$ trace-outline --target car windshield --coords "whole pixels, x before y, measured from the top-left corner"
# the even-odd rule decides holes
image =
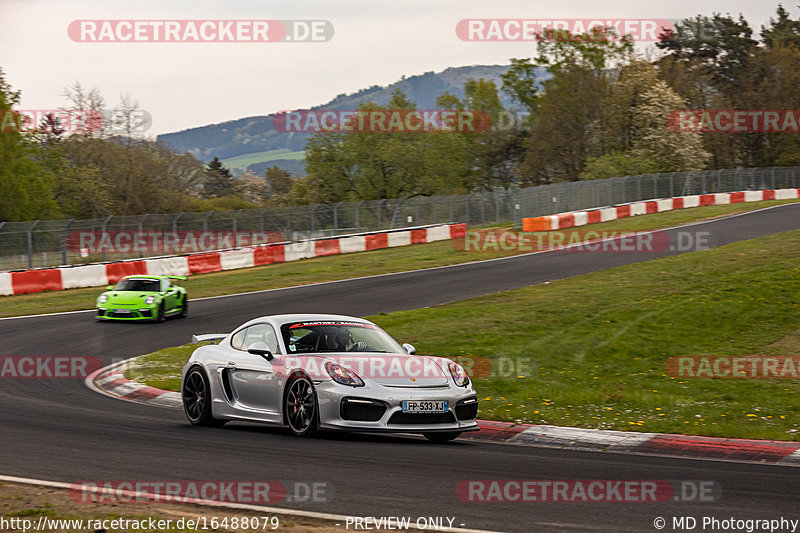
[[[281,329],[283,339],[289,353],[352,352],[404,353],[402,348],[386,333],[375,325],[367,323],[331,320],[333,321],[299,321],[282,324]]]
[[[155,292],[159,292],[160,288],[160,281],[153,279],[130,278],[128,279],[124,279],[118,282],[114,289],[117,291],[132,291]]]

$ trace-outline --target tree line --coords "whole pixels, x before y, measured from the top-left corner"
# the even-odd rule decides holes
[[[781,5],[757,37],[744,17],[716,14],[685,19],[659,37],[656,53],[640,54],[626,36],[609,37],[606,30],[577,35],[541,35],[530,58],[513,58],[499,88],[492,79],[467,80],[461,97],[446,92],[437,96],[438,109],[479,110],[490,117],[492,126],[484,131],[375,133],[364,131],[319,131],[306,142],[305,177],[298,178],[274,166],[261,175],[247,173],[235,177],[216,157],[205,164],[189,153],[182,154],[137,133],[138,103],[123,94],[111,120],[87,131],[66,131],[58,117],[48,116],[30,132],[0,127],[0,220],[28,220],[40,218],[94,218],[112,215],[213,210],[453,194],[646,173],[726,168],[800,165],[800,134],[768,132],[728,133],[671,130],[666,120],[670,113],[684,109],[800,110],[800,24]],[[99,91],[74,84],[65,91],[72,111],[103,111],[107,105]],[[13,116],[21,95],[8,84],[0,68],[0,117]],[[366,101],[359,106],[362,111],[418,109],[404,93],[396,90],[385,107]],[[511,96],[516,108],[506,110],[501,103],[501,93]]]

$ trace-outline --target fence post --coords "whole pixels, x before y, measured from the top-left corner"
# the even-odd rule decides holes
[[[265,228],[264,223],[264,216],[268,209],[269,208],[263,208],[260,213],[259,218],[259,229],[260,233],[264,233]]]
[[[62,252],[62,265],[68,265],[67,250],[67,233],[66,233],[68,226],[72,223],[74,219],[68,219],[64,225],[61,230],[62,234],[61,250]]]
[[[310,224],[309,239],[314,238],[315,224],[315,212],[317,208],[318,208],[320,204],[315,204],[311,207],[310,214]]]
[[[364,203],[364,199],[356,203],[355,213],[355,217],[356,231],[357,233],[361,231],[360,224],[360,208],[363,203]]]
[[[39,222],[39,219],[32,222],[27,231],[27,238],[28,260],[28,268],[31,269],[33,268],[33,245],[32,232],[33,230]]]
[[[334,213],[333,211],[334,218],[333,223],[334,221],[334,235],[338,235],[339,230],[338,229],[338,211],[343,202],[339,202],[334,205]]]
[[[290,242],[294,242],[294,238],[292,230],[292,213],[295,208],[295,206],[291,206],[287,211],[287,231],[289,239]]]
[[[207,212],[203,220],[203,231],[204,233],[208,231],[208,220],[210,217],[215,211],[211,211]]]
[[[454,206],[455,196],[450,194],[449,199],[449,221],[450,223],[454,223]]]
[[[466,199],[465,218],[466,218],[465,222],[467,225],[467,227],[469,227],[470,221],[470,204],[471,202],[472,194],[468,194],[466,195]]]
[[[149,215],[150,214],[143,214],[141,218],[138,223],[138,227],[139,235],[140,236],[144,233],[143,230],[143,224]],[[144,257],[144,250],[140,249],[139,254],[140,258]]]
[[[106,233],[106,227],[113,217],[113,215],[110,215],[105,218],[104,219],[102,223],[102,233],[104,237]],[[104,247],[102,254],[102,257],[103,261],[107,261],[107,253]],[[102,243],[102,239],[101,237],[101,241]]]
[[[178,220],[182,217],[184,213],[182,212],[176,214],[172,221],[172,231],[177,234],[177,224]]]
[[[238,209],[235,213],[233,217],[232,226],[234,237],[234,248],[238,248],[238,217],[240,213],[241,213],[243,209]]]

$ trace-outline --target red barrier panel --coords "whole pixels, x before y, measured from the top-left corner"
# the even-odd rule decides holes
[[[115,284],[123,277],[130,275],[147,275],[147,269],[145,261],[127,261],[123,262],[106,264],[106,274],[109,284]]]
[[[38,292],[50,290],[63,290],[63,288],[60,269],[44,269],[19,272],[12,272],[12,285],[14,294],[18,294]]]
[[[284,262],[284,245],[274,245],[272,246],[261,246],[254,249],[254,265],[261,265]]]
[[[775,198],[775,191],[773,190],[764,190],[763,193],[763,200],[774,200]]]
[[[683,209],[684,205],[684,199],[682,198],[673,198],[673,209]]]
[[[701,206],[710,206],[715,205],[715,196],[712,194],[707,194],[703,195],[700,195],[699,204]]]
[[[424,229],[411,230],[411,244],[421,244],[427,242],[427,231],[428,230]]]
[[[730,194],[730,203],[743,203],[745,200],[745,193],[743,192],[735,192]]]
[[[380,234],[365,235],[365,250],[371,250],[383,248],[388,248],[388,234],[384,233],[378,233]]]
[[[649,201],[645,203],[646,207],[646,212],[647,214],[656,213],[658,212],[658,202],[650,201]]]
[[[328,239],[326,240],[314,241],[315,256],[322,256],[337,255],[341,253],[338,239]]]
[[[624,206],[619,206],[616,208],[617,214],[617,218],[631,217],[630,213],[631,211],[630,205],[622,205]]]
[[[559,228],[557,229],[562,229],[576,226],[575,225],[575,218],[574,214],[558,214],[558,222]]]
[[[451,239],[464,238],[466,234],[467,225],[462,223],[463,224],[454,224],[450,225],[450,235]]]
[[[591,224],[594,223],[598,223],[602,221],[602,212],[599,210],[593,210],[587,212],[587,223]]]
[[[208,254],[200,254],[187,256],[189,270],[191,274],[205,273],[222,271],[220,253],[210,253]]]

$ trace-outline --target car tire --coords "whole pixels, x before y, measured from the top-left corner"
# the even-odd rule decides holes
[[[184,296],[184,298],[182,304],[180,313],[178,315],[179,318],[186,318],[186,317],[188,313],[188,297]]]
[[[461,432],[455,431],[453,432],[447,432],[425,433],[423,434],[430,442],[438,444],[443,444],[453,440],[457,438],[461,435]]]
[[[211,391],[208,379],[204,371],[199,367],[195,367],[189,371],[185,377],[181,393],[184,411],[188,419],[192,425],[216,427],[222,426],[226,421],[213,418],[212,413],[212,398]]]
[[[155,320],[159,323],[163,323],[165,320],[165,308],[163,300],[159,305],[157,312],[157,315]]]
[[[286,424],[295,436],[308,437],[317,432],[319,424],[318,402],[313,384],[306,376],[300,376],[292,379],[288,382],[285,389],[283,407],[284,417]]]

